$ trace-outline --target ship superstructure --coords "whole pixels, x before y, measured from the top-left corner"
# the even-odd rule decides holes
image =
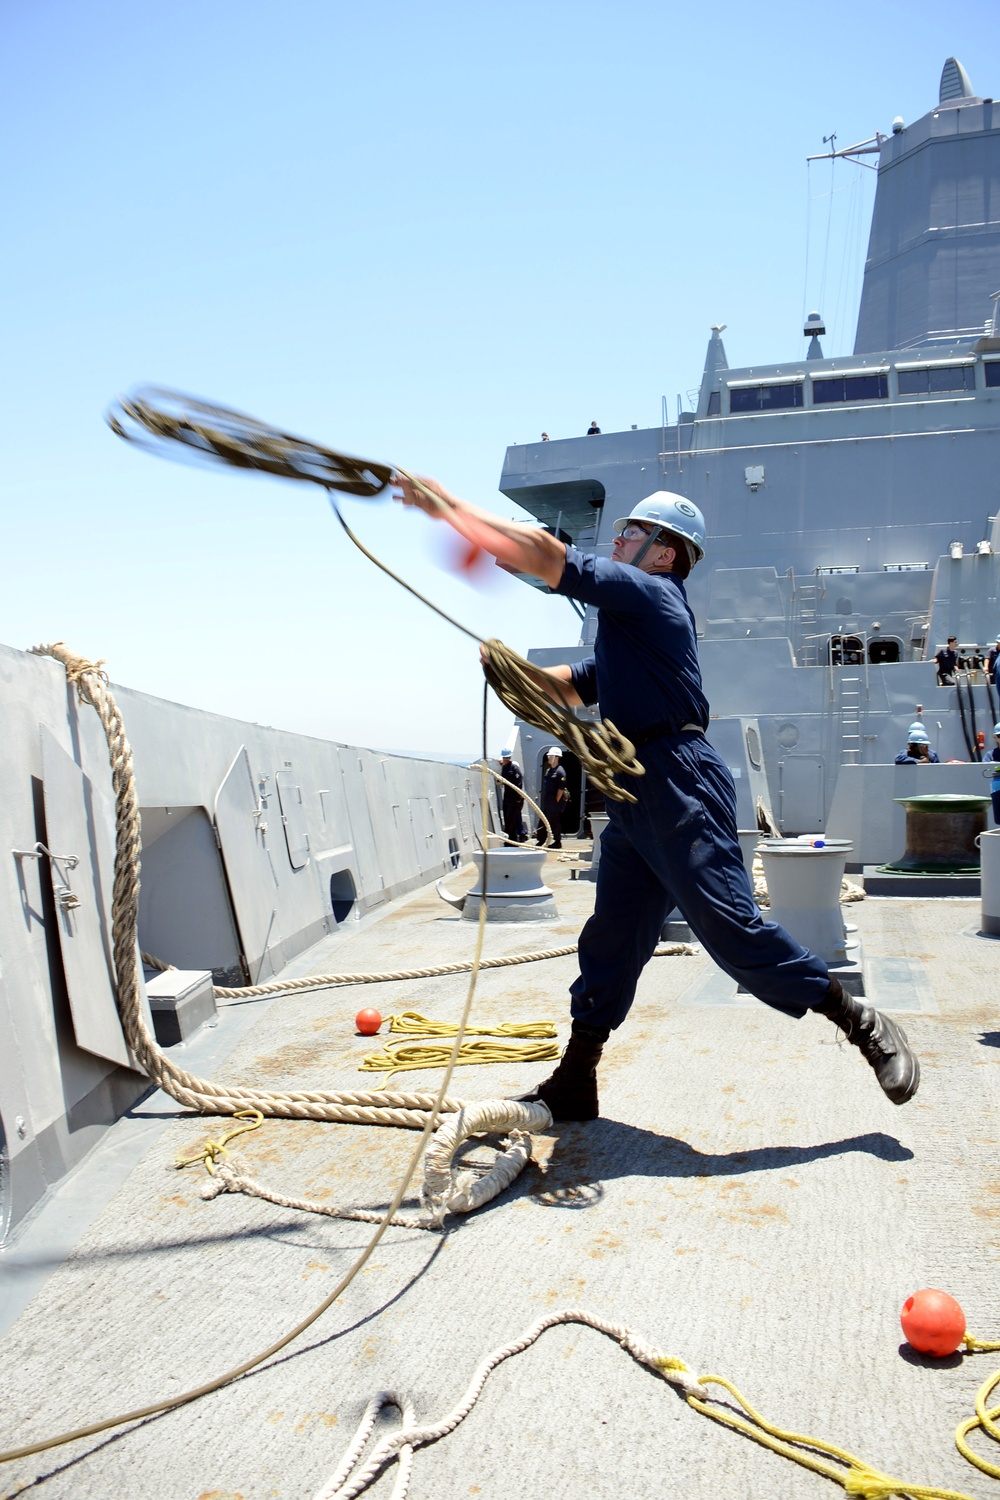
[[[810,314],[802,357],[776,365],[729,368],[720,325],[712,329],[696,406],[659,427],[512,447],[505,457],[500,489],[528,511],[584,548],[610,551],[614,520],[645,495],[663,488],[693,499],[707,516],[708,553],[687,586],[699,627],[703,671],[713,713],[712,738],[728,758],[742,793],[741,816],[752,824],[756,796],[766,799],[782,832],[842,832],[860,840],[857,863],[891,858],[901,831],[891,797],[909,789],[914,767],[891,767],[918,710],[942,759],[966,763],[935,768],[935,790],[982,789],[977,736],[990,746],[999,705],[982,663],[1000,632],[1000,328],[1000,106],[974,94],[962,65],[949,58],[942,74],[938,106],[922,118],[835,154],[878,157],[878,182],[854,351],[830,357],[823,350],[823,318]],[[958,636],[963,672],[957,686],[939,687],[933,656],[949,635]],[[588,609],[576,648],[532,653],[540,663],[588,655],[597,622]],[[523,760],[536,785],[541,739],[521,725]]]

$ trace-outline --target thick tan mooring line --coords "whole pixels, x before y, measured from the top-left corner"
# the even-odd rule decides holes
[[[80,702],[90,704],[99,716],[109,749],[116,808],[116,840],[112,910],[112,935],[118,1009],[126,1041],[139,1069],[180,1104],[203,1113],[227,1115],[251,1107],[270,1117],[422,1128],[435,1105],[441,1113],[455,1113],[463,1102],[449,1097],[438,1103],[434,1094],[383,1091],[347,1092],[272,1092],[219,1084],[184,1071],[163,1053],[146,1025],[140,1008],[137,957],[137,933],[141,832],[131,750],[118,709],[101,662],[94,663],[71,652],[62,641],[33,648],[33,654],[51,657],[63,665],[69,682],[75,684]]]

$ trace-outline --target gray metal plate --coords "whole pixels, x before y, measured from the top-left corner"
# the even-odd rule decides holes
[[[113,815],[107,797],[95,788],[46,727],[41,727],[41,740],[48,846],[54,857],[49,862],[57,910],[57,925],[76,1042],[81,1048],[125,1067],[131,1065],[117,1010],[111,961],[110,914],[114,856]],[[79,904],[67,910],[60,905],[60,893],[68,890]],[[75,856],[78,862],[72,869],[69,856]]]

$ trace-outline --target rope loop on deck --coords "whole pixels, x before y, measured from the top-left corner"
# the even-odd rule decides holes
[[[405,1500],[414,1451],[453,1433],[475,1405],[491,1372],[501,1363],[531,1347],[547,1329],[564,1324],[582,1324],[614,1340],[638,1362],[654,1370],[677,1389],[694,1410],[749,1437],[772,1452],[840,1485],[846,1494],[869,1500],[888,1500],[905,1496],[912,1500],[974,1500],[966,1494],[935,1486],[910,1483],[881,1472],[846,1450],[824,1440],[776,1426],[754,1409],[735,1385],[719,1375],[692,1376],[683,1361],[660,1351],[631,1329],[578,1309],[564,1309],[541,1318],[521,1336],[493,1351],[479,1363],[460,1401],[438,1423],[418,1425],[412,1415],[407,1419],[405,1398],[379,1393],[368,1406],[357,1432],[335,1473],[312,1500],[356,1500],[394,1460],[400,1464],[391,1500]],[[381,1440],[362,1465],[361,1456],[374,1424],[373,1403],[396,1405],[403,1415],[400,1426]],[[1000,1370],[980,1389],[976,1410],[987,1398],[987,1390],[1000,1383]],[[960,1447],[960,1452],[988,1474],[995,1470]],[[731,1401],[712,1393],[711,1386],[721,1386]],[[978,1415],[962,1428],[981,1423]],[[733,1401],[745,1415],[733,1411]],[[983,1414],[995,1418],[999,1411]]]

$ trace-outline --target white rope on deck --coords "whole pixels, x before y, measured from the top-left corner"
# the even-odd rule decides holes
[[[425,1153],[420,1213],[394,1213],[388,1221],[395,1226],[425,1230],[440,1230],[448,1214],[469,1213],[491,1201],[513,1182],[530,1160],[532,1145],[529,1129],[548,1129],[552,1123],[551,1113],[545,1104],[496,1099],[465,1105],[438,1128]],[[385,1212],[293,1197],[268,1188],[251,1177],[235,1154],[224,1160],[220,1155],[213,1162],[211,1179],[202,1186],[201,1198],[211,1200],[227,1192],[242,1193],[284,1208],[333,1218],[380,1223]],[[453,1166],[453,1160],[461,1145],[470,1137],[496,1134],[505,1136],[491,1168],[484,1173]],[[191,1165],[191,1158],[177,1165]]]
[[[379,1392],[368,1405],[357,1432],[332,1478],[314,1495],[313,1500],[355,1500],[378,1476],[388,1463],[396,1459],[401,1467],[390,1500],[406,1500],[414,1450],[445,1437],[457,1428],[474,1407],[491,1372],[501,1363],[531,1346],[548,1328],[569,1323],[583,1324],[613,1339],[638,1362],[654,1370],[686,1394],[708,1399],[710,1393],[688,1372],[682,1362],[658,1350],[625,1325],[615,1323],[582,1310],[566,1309],[542,1317],[517,1339],[491,1352],[478,1365],[462,1398],[439,1423],[415,1426],[407,1400],[391,1392]],[[363,1465],[360,1459],[379,1411],[386,1405],[395,1405],[403,1414],[401,1426],[378,1444]]]

